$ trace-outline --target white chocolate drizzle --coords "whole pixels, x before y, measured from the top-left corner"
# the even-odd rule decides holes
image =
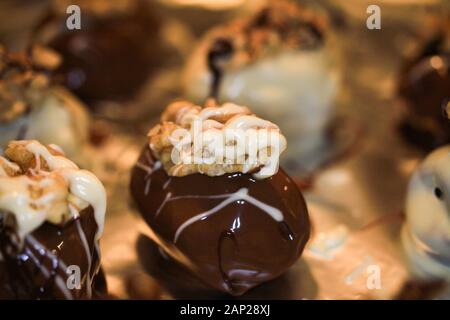
[[[90,204],[94,210],[94,215],[97,226],[96,241],[100,238],[103,231],[106,208],[106,192],[100,181],[91,173],[85,170],[80,170],[71,160],[59,155],[54,155],[43,145],[36,141],[17,141],[13,144],[21,146],[34,155],[36,166],[23,175],[15,176],[5,176],[2,170],[0,177],[0,209],[15,215],[18,226],[17,232],[21,239],[36,229],[46,221],[57,223],[65,222],[65,215],[69,212],[68,203],[64,203],[69,193],[77,199],[77,203],[83,204],[84,209]],[[30,191],[32,187],[37,187],[45,193],[37,198],[33,198]],[[43,159],[48,167],[49,171],[44,170],[40,159]],[[56,211],[50,209],[55,209],[55,200],[60,200],[59,206]],[[46,189],[50,191],[45,194]]]
[[[139,162],[135,166],[146,172],[146,174],[144,178],[145,182],[144,195],[148,195],[150,189],[151,183],[151,174],[155,171],[159,170],[160,169],[162,165],[160,161],[154,162],[153,161],[149,152],[145,152],[146,160],[148,164],[146,164]],[[153,165],[153,167],[150,166]]]
[[[92,255],[87,238],[80,221],[80,211],[92,205],[97,226],[94,244],[94,248],[100,257],[98,249],[98,240],[103,230],[106,207],[106,193],[101,183],[92,173],[78,168],[73,162],[62,156],[53,154],[49,149],[36,141],[12,141],[13,148],[19,149],[23,156],[24,149],[35,157],[35,168],[28,168],[28,172],[21,172],[21,168],[16,164],[0,156],[0,187],[0,209],[15,215],[17,226],[17,234],[20,240],[29,242],[40,254],[52,259],[52,265],[65,275],[67,271],[67,265],[50,250],[46,248],[33,237],[31,233],[46,221],[57,224],[63,223],[69,218],[74,219],[81,243],[84,249],[88,265],[85,284],[87,298],[91,298],[93,279],[91,274],[92,266]],[[64,277],[54,270],[50,271],[32,251],[25,247],[26,253],[37,267],[45,278],[49,280],[52,278],[56,286],[66,299],[72,300],[74,296],[67,287]],[[59,147],[47,146],[56,152],[63,154]],[[33,194],[38,190],[40,195]],[[4,165],[8,166],[6,171]]]
[[[243,200],[248,202],[263,211],[276,221],[280,222],[284,220],[284,216],[280,210],[274,207],[268,205],[249,195],[249,190],[246,188],[242,188],[233,193],[227,194],[208,196],[196,196],[192,195],[172,197],[172,193],[168,193],[165,199],[156,212],[155,217],[159,215],[163,208],[168,202],[183,199],[197,199],[201,198],[212,199],[226,199],[211,209],[196,215],[187,220],[181,225],[180,225],[176,231],[173,242],[176,243],[182,232],[188,227],[194,223],[203,220],[216,213],[223,208],[236,201]]]
[[[54,261],[57,261],[57,265],[60,270],[65,274],[67,270],[67,267],[63,261],[56,256],[49,250],[47,249],[38,241],[31,235],[28,235],[26,239],[38,252],[42,252],[47,256]],[[66,283],[63,279],[59,274],[55,274],[54,279],[55,283],[61,292],[67,300],[73,300],[74,298],[72,294],[68,288]],[[26,255],[30,256],[43,275],[48,279],[52,277],[50,272],[30,250],[28,250]]]
[[[79,233],[80,239],[82,243],[85,250],[86,257],[88,264],[88,268],[86,274],[86,291],[89,298],[91,298],[92,294],[92,288],[91,269],[92,257],[88,242],[86,238],[86,235],[83,230],[79,219],[76,219],[75,224],[76,222],[77,229]]]
[[[246,173],[253,172],[254,178],[263,179],[272,176],[278,171],[279,158],[282,152],[286,149],[287,143],[278,126],[251,113],[248,108],[231,103],[226,103],[222,105],[203,108],[190,103],[181,101],[169,105],[161,117],[161,122],[149,131],[149,145],[155,157],[161,160],[163,166],[169,176],[183,176],[196,173],[205,174],[209,176],[218,176],[227,173],[239,172]]]

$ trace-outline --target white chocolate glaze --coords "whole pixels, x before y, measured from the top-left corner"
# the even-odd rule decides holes
[[[17,233],[22,239],[46,221],[57,224],[63,223],[74,215],[73,211],[81,211],[90,205],[94,210],[94,216],[98,227],[96,237],[97,241],[103,232],[106,207],[106,193],[102,184],[92,173],[80,169],[71,161],[63,156],[52,154],[48,148],[36,141],[15,141],[9,145],[22,148],[34,155],[36,166],[19,175],[11,176],[0,175],[0,210],[14,215],[17,222]],[[73,206],[71,211],[69,204]]]
[[[161,117],[161,123],[149,131],[150,148],[156,158],[160,159],[167,173],[172,176],[182,176],[195,173],[200,173],[212,176],[222,175],[226,173],[239,172],[246,173],[254,171],[254,177],[260,179],[267,178],[277,173],[280,154],[286,149],[287,143],[278,126],[269,121],[260,118],[251,113],[247,107],[229,103],[218,106],[202,108],[187,102],[177,102],[168,106],[166,110]],[[207,157],[196,162],[198,155]],[[181,142],[183,147],[179,147]]]
[[[87,278],[86,283],[86,288],[87,294],[89,298],[92,296],[92,284],[91,269],[92,257],[88,242],[85,234],[82,228],[81,223],[79,219],[77,219],[76,222],[77,229],[85,251],[87,262],[88,260],[88,269],[86,273]]]
[[[406,203],[406,210],[407,222],[404,226],[402,236],[404,247],[410,262],[413,273],[420,278],[427,279],[445,279],[450,282],[450,145],[438,149],[431,153],[416,170],[411,178]]]

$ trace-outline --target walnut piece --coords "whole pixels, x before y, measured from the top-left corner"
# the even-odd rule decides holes
[[[226,103],[220,106],[211,106],[202,108],[189,102],[180,101],[169,105],[161,117],[161,123],[152,128],[148,134],[150,148],[153,154],[161,163],[166,172],[170,175],[179,177],[197,173],[213,176],[217,176],[232,172],[253,173],[256,178],[265,178],[277,173],[279,157],[286,147],[286,140],[276,125],[252,114],[248,108],[230,103]],[[201,134],[199,145],[195,145],[196,134]],[[244,141],[245,146],[237,142],[238,137]],[[253,149],[250,157],[250,144]],[[230,152],[225,153],[225,149]]]

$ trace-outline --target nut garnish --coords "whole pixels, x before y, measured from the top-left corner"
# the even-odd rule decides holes
[[[4,157],[0,155],[0,212],[7,212],[14,215],[17,221],[18,233],[21,238],[28,233],[32,231],[45,221],[55,224],[61,225],[73,218],[91,204],[72,192],[72,188],[79,190],[74,179],[77,175],[83,175],[85,181],[91,178],[76,167],[70,160],[66,159],[56,147],[42,145],[36,141],[13,141],[9,143],[4,153]],[[93,195],[89,193],[88,197]]]
[[[258,178],[265,178],[277,173],[279,156],[286,149],[286,140],[276,125],[270,122],[257,117],[246,107],[228,103],[219,106],[201,107],[185,101],[180,101],[169,105],[161,117],[161,123],[152,128],[148,134],[150,147],[155,157],[160,160],[164,168],[169,175],[179,177],[195,173],[199,173],[211,176],[216,176],[234,172],[251,173]]]
[[[263,57],[275,54],[285,49],[298,50],[307,50],[314,49],[322,45],[325,32],[327,25],[326,19],[312,10],[297,4],[287,1],[277,1],[272,2],[266,7],[261,10],[255,15],[248,18],[236,20],[224,26],[213,29],[207,36],[210,48],[209,51],[214,49],[217,43],[228,42],[233,52],[232,56],[226,55],[222,60],[223,69],[234,70],[254,62]]]
[[[34,108],[40,105],[40,103],[45,97],[50,87],[50,81],[48,73],[56,68],[62,60],[56,52],[40,46],[34,46],[25,53],[12,53],[7,51],[4,47],[0,45],[0,123],[7,123],[15,120],[31,111]]]

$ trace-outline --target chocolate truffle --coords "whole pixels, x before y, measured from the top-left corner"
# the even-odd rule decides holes
[[[446,25],[444,21],[442,29],[437,31],[434,36],[423,47],[421,51],[413,58],[408,61],[403,68],[400,79],[399,90],[400,101],[406,111],[406,115],[400,127],[401,131],[406,139],[410,142],[425,150],[431,150],[450,142],[450,122],[446,116],[445,111],[450,101],[450,17]]]
[[[104,276],[100,270],[100,255],[98,242],[103,230],[106,205],[106,193],[101,183],[92,173],[80,169],[71,161],[62,155],[60,149],[55,146],[45,146],[34,140],[11,141],[5,151],[5,157],[0,157],[0,299],[89,299],[105,293],[106,287]]]
[[[79,157],[88,139],[89,123],[88,114],[83,104],[64,88],[53,83],[52,72],[58,65],[61,59],[56,52],[40,46],[35,46],[26,52],[13,53],[8,51],[0,45],[0,148],[5,148],[8,142],[12,140],[31,139],[36,139],[46,144],[56,144],[65,150],[70,157],[75,158]]]
[[[407,221],[403,229],[402,238],[405,250],[414,275],[419,279],[428,281],[445,280],[450,282],[450,145],[446,145],[432,152],[418,167],[411,178],[406,201],[406,213]]]
[[[327,142],[326,130],[334,113],[334,102],[339,84],[339,74],[334,59],[337,54],[330,55],[331,36],[328,31],[326,19],[307,8],[288,1],[273,1],[269,5],[253,15],[213,29],[203,39],[188,61],[183,78],[184,91],[187,97],[197,103],[203,103],[207,97],[214,97],[221,101],[229,101],[243,105],[250,105],[257,114],[278,124],[290,142],[290,147],[286,152],[282,162],[289,171],[296,174],[302,167],[299,159],[316,151]]]
[[[40,41],[54,49],[63,56],[64,60],[58,71],[66,86],[85,101],[90,102],[88,106],[95,107],[95,102],[109,100],[126,100],[133,96],[149,76],[152,71],[161,64],[161,44],[159,38],[160,24],[150,11],[149,2],[142,0],[53,0],[51,4],[50,12],[40,25],[36,34],[36,41]],[[67,15],[66,10],[71,5],[79,5],[81,12],[81,29],[69,30],[66,26]]]
[[[252,114],[248,108],[229,103],[203,108],[187,102],[178,102],[169,106],[162,116],[161,123],[149,131],[149,141],[132,172],[131,181],[131,193],[144,219],[149,226],[152,239],[161,247],[163,254],[193,274],[199,282],[215,290],[233,295],[241,295],[253,287],[279,276],[298,260],[309,237],[310,225],[305,201],[296,185],[282,169],[278,169],[278,157],[286,147],[286,141],[277,126]],[[203,137],[200,148],[204,161],[190,161],[195,143],[188,139],[178,157],[175,152],[183,132],[194,132],[198,122]],[[258,157],[252,161],[238,162],[238,158],[248,160],[250,156],[250,147],[244,150],[237,140],[237,135],[258,148],[258,155],[266,153],[267,157]],[[271,136],[271,140],[249,138],[254,132]],[[225,149],[222,162],[217,153]],[[224,142],[223,149],[218,141],[222,138]],[[231,129],[230,136],[222,135]],[[211,142],[211,136],[220,137]]]

